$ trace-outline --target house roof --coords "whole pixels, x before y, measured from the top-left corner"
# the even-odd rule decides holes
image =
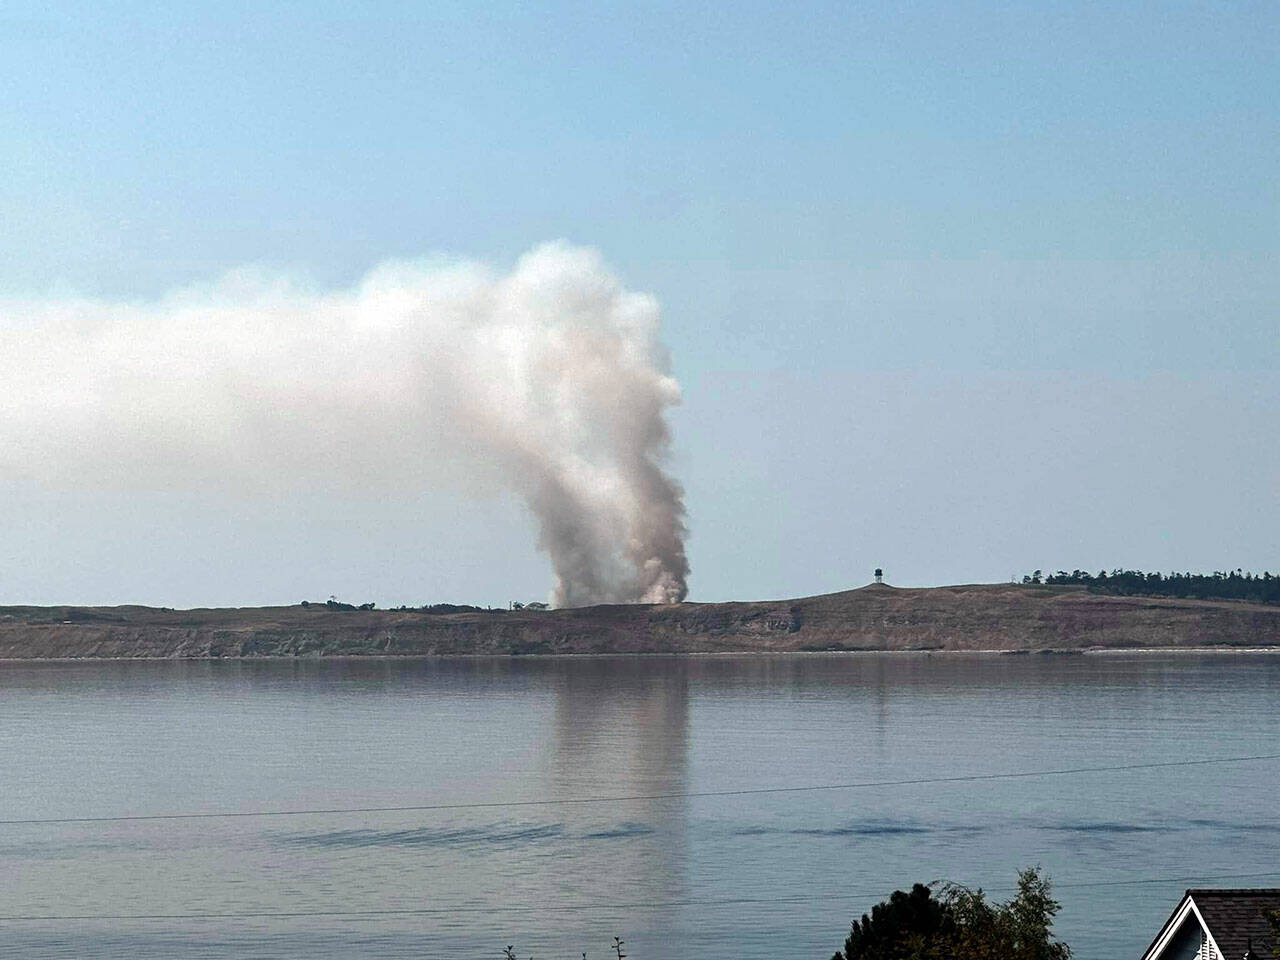
[[[1254,953],[1259,957],[1270,957],[1272,949],[1273,930],[1267,919],[1267,912],[1280,910],[1280,888],[1234,889],[1219,889],[1199,888],[1187,890],[1187,895],[1194,903],[1219,950],[1224,960],[1241,960],[1252,941]]]
[[[1194,914],[1197,922],[1206,929],[1222,960],[1242,960],[1251,943],[1255,957],[1270,959],[1273,950],[1280,947],[1268,918],[1269,912],[1280,911],[1280,888],[1192,888],[1187,891],[1143,956],[1145,960],[1158,960],[1190,915]]]

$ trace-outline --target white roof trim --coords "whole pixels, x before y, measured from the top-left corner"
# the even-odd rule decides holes
[[[1156,960],[1161,955],[1171,939],[1175,936],[1182,926],[1187,914],[1191,912],[1193,908],[1190,897],[1185,895],[1183,899],[1172,915],[1166,922],[1160,933],[1143,956],[1142,960]],[[1197,918],[1203,929],[1203,921],[1197,913]]]
[[[1209,927],[1194,902],[1193,898],[1189,894],[1187,898],[1190,902],[1193,910],[1216,956],[1225,960],[1233,960],[1233,958],[1226,958],[1222,951],[1218,946]]]
[[[1144,954],[1142,960],[1158,960],[1169,943],[1180,930],[1188,914],[1194,915],[1215,954],[1223,960],[1234,960],[1234,958],[1226,958],[1216,942],[1209,928],[1191,895],[1187,894],[1180,905],[1166,923],[1161,933]]]

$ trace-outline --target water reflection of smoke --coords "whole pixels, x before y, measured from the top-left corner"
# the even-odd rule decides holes
[[[563,796],[612,795],[667,797],[575,809],[566,818],[574,835],[590,845],[586,859],[608,865],[590,880],[591,899],[674,900],[687,896],[688,800],[669,796],[688,792],[689,662],[673,659],[656,669],[651,661],[644,672],[620,672],[616,660],[577,660],[556,674],[554,772],[556,793]],[[664,911],[654,911],[644,920],[655,928],[672,925],[675,918]],[[608,771],[608,781],[599,780],[600,771]]]

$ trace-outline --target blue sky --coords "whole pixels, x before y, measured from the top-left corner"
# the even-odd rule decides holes
[[[16,4],[0,12],[0,292],[143,299],[250,263],[284,269],[325,288],[350,283],[381,260],[440,252],[506,263],[536,243],[558,237],[599,248],[629,285],[658,295],[685,403],[676,415],[677,470],[688,485],[694,599],[809,593],[859,582],[878,564],[908,584],[997,579],[1037,566],[1278,567],[1280,460],[1274,452],[1280,359],[1280,9],[1272,4],[741,4],[723,5],[411,4]],[[24,507],[1,519],[0,591],[14,599],[257,602],[349,592],[397,603],[447,598],[495,603],[545,593],[548,575],[514,504],[456,502],[437,492],[407,504],[295,503],[290,510],[145,491],[63,501],[47,491],[22,491]],[[148,550],[122,564],[112,545],[142,523]],[[182,560],[191,537],[213,545],[199,564]],[[314,512],[343,518],[318,533]],[[239,550],[264,559],[230,564]]]

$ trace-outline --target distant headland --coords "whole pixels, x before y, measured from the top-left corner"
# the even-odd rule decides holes
[[[136,606],[102,607],[0,607],[0,659],[334,657],[858,651],[1074,651],[1128,649],[1280,647],[1280,606],[1250,601],[1104,593],[1078,583],[1029,583],[900,588],[878,583],[840,593],[778,601],[599,606],[553,610],[531,608],[486,610],[448,605],[382,610],[334,602],[278,607],[175,610]]]

